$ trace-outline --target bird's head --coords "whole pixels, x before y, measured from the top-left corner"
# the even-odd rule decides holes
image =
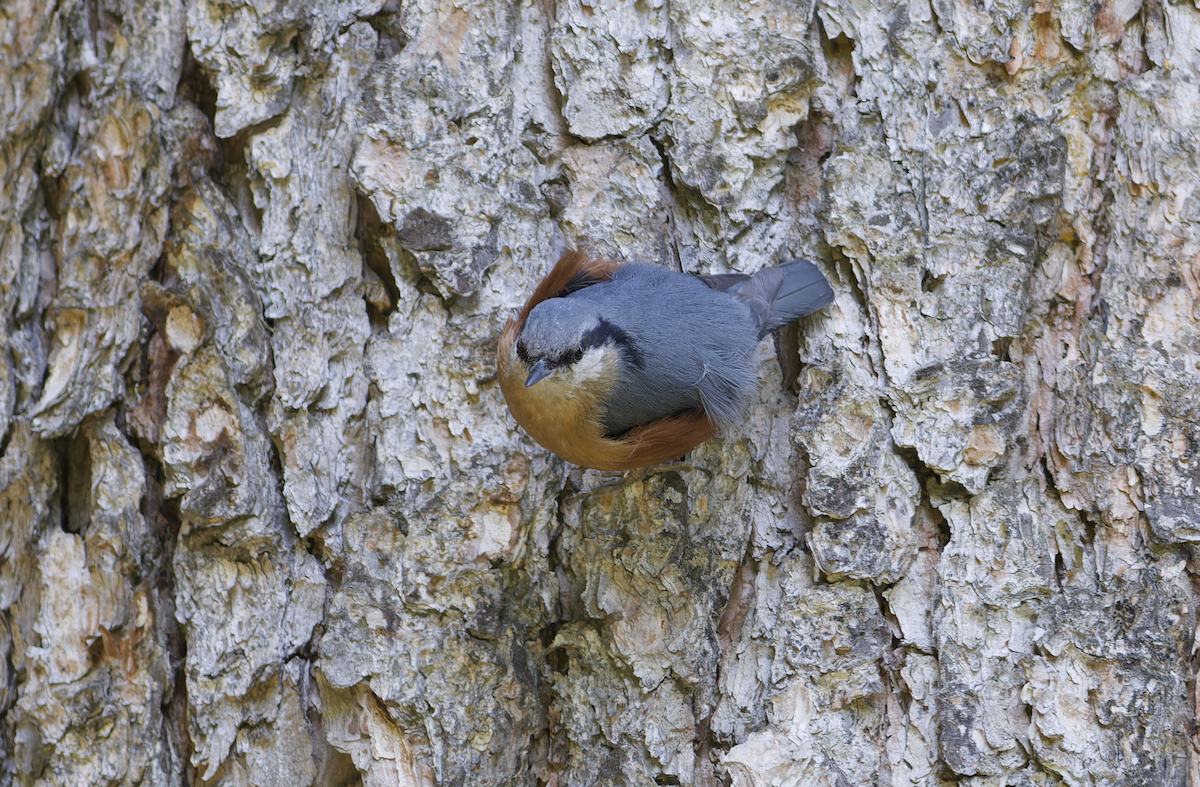
[[[614,373],[614,347],[605,340],[604,322],[593,303],[579,299],[554,298],[541,302],[530,312],[517,340],[516,353],[529,369],[524,385],[530,387],[547,378],[554,377],[569,387],[609,382],[606,378]]]

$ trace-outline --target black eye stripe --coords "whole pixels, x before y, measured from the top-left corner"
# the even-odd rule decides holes
[[[641,354],[637,349],[628,333],[611,323],[601,318],[598,326],[585,333],[582,339],[581,348],[588,348],[599,347],[610,343],[621,346],[628,360],[639,368],[644,368],[644,361]]]
[[[582,345],[572,350],[567,352],[558,359],[551,360],[547,360],[547,365],[551,368],[556,368],[573,365],[582,359],[584,352]]]
[[[639,368],[644,368],[644,361],[641,354],[634,345],[630,337],[624,330],[601,318],[597,326],[584,334],[579,345],[556,358],[542,357],[549,369],[572,365],[580,361],[587,350],[608,345],[618,345],[622,348],[624,357]],[[516,344],[516,353],[521,360],[529,366],[535,361],[530,354],[524,340],[519,339]]]

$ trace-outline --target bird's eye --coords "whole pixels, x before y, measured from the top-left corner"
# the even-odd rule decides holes
[[[580,344],[570,355],[570,362],[573,363],[580,361],[583,356],[584,352],[583,348]]]

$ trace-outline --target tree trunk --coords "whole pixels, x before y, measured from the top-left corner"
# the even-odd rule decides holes
[[[1194,683],[1200,535],[1200,9],[1176,0],[1028,3],[718,0],[229,2],[225,0],[6,0],[1,12],[0,442],[0,785],[987,785],[1200,785]],[[793,256],[814,259],[834,284],[836,302],[760,350],[763,387],[751,418],[676,463],[620,474],[579,471],[535,445],[510,417],[496,384],[495,346],[504,321],[566,248],[700,272],[749,271]]]

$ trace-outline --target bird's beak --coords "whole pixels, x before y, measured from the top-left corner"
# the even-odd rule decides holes
[[[544,359],[536,362],[530,370],[525,383],[525,387],[529,387],[533,385],[551,374],[553,370],[547,367]]]

